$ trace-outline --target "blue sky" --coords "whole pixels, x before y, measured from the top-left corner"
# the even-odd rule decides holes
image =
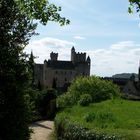
[[[91,57],[91,74],[101,76],[109,76],[113,75],[117,73],[128,73],[132,72],[137,73],[139,65],[140,53],[140,19],[137,13],[132,15],[127,13],[129,2],[128,4],[128,0],[66,0],[50,0],[57,5],[62,7],[61,15],[67,17],[72,22],[67,26],[61,27],[56,23],[49,22],[47,26],[38,25],[37,31],[41,35],[33,37],[26,49],[27,53],[33,50],[34,55],[39,56],[35,61],[38,63],[43,63],[44,59],[49,59],[49,55],[51,51],[58,52],[59,54],[58,59],[70,60],[70,50],[72,46],[75,46],[76,51],[85,52]]]

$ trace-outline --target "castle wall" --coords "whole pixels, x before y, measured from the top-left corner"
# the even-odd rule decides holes
[[[76,72],[78,76],[90,76],[90,70],[89,69],[90,67],[87,62],[83,63],[78,63],[76,67]]]
[[[47,87],[52,88],[53,84],[53,80],[55,79],[56,85],[56,87],[63,87],[66,83],[70,83],[73,79],[75,76],[76,75],[75,70],[68,70],[58,69],[46,68],[44,76],[45,77],[44,82],[44,87]]]
[[[44,77],[43,84],[44,88],[46,88],[50,87],[51,88],[52,87],[53,79],[53,74],[54,76],[52,69],[50,68],[46,68],[48,67],[44,66]]]

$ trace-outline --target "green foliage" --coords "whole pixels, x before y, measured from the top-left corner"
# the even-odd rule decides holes
[[[34,84],[34,63],[35,65],[34,60],[35,56],[34,58],[33,53],[31,50],[31,52],[28,63],[28,69],[29,73],[30,85],[33,89],[35,85]]]
[[[40,112],[39,114],[37,103],[40,96],[40,92],[37,90],[31,89],[33,88],[28,88],[26,91],[25,99],[28,105],[28,109],[30,112],[31,116],[29,117],[31,117],[31,121],[40,120],[41,119]]]
[[[75,96],[69,93],[65,93],[67,94],[60,95],[57,99],[57,107],[60,108],[69,107],[73,105],[76,101],[76,100]]]
[[[31,73],[28,61],[27,60],[27,55],[23,51],[25,47],[28,43],[31,37],[31,36],[35,34],[35,30],[37,26],[37,20],[41,22],[44,26],[49,21],[55,21],[63,25],[69,23],[69,21],[62,17],[58,13],[61,9],[52,4],[50,4],[45,0],[28,0],[30,1],[24,0],[0,0],[0,126],[1,124],[0,130],[1,134],[0,135],[0,139],[13,140],[28,140],[30,136],[29,124],[32,119],[32,115],[34,108],[34,101],[31,101],[35,98],[29,94],[34,92],[28,90],[31,85],[33,79],[31,79]]]
[[[20,9],[20,10],[24,15],[25,13],[27,17],[31,19],[41,20],[39,21],[44,25],[45,25],[49,22],[47,21],[51,21],[58,22],[62,27],[62,25],[69,24],[70,22],[69,20],[64,17],[61,17],[59,13],[61,11],[61,7],[58,7],[55,5],[48,2],[50,1],[46,0],[29,0],[31,1],[23,0],[14,0],[17,4]]]
[[[92,112],[87,113],[84,117],[84,120],[88,123],[93,123],[91,122],[95,121],[100,124],[99,128],[104,129],[102,128],[107,128],[109,123],[111,122],[115,122],[116,120],[114,119],[116,119],[114,115],[113,114],[113,113],[106,111],[107,112],[101,111],[100,113],[100,111],[96,113]]]
[[[131,15],[133,12],[133,8],[135,7],[136,8],[136,12],[140,12],[140,1],[138,0],[129,0],[130,4],[128,8],[128,11]]]
[[[55,126],[58,139],[59,140],[65,139],[68,140],[120,140],[121,138],[117,136],[113,135],[108,135],[104,133],[100,133],[96,131],[91,130],[87,128],[85,128],[78,124],[71,121],[70,118],[67,117],[63,114],[59,115],[58,114],[56,118],[55,119]]]
[[[120,99],[116,99],[114,100],[110,100],[99,103],[94,103],[84,107],[78,105],[71,107],[73,108],[68,108],[64,109],[61,113],[58,113],[57,116],[56,120],[58,119],[56,126],[57,124],[58,126],[58,122],[62,122],[59,125],[62,131],[57,132],[61,134],[59,135],[64,135],[60,132],[64,133],[64,128],[67,123],[63,122],[66,118],[67,122],[69,122],[76,125],[78,128],[78,126],[97,133],[98,134],[104,134],[109,136],[113,136],[114,135],[125,140],[134,140],[139,139],[140,135],[139,131],[140,117],[139,119],[140,113],[140,109],[139,111],[140,106],[140,102],[136,101],[129,101]],[[74,130],[76,131],[75,133],[79,130]]]
[[[80,99],[81,96],[87,94],[89,94],[92,98],[92,102],[98,102],[103,101],[109,99],[115,98],[120,96],[120,92],[119,88],[110,81],[106,81],[94,76],[90,76],[92,77],[80,77],[76,79],[76,80],[72,82],[71,86],[69,88],[67,93],[59,97],[58,98],[58,106],[63,107],[70,106],[77,103]],[[85,100],[83,99],[81,99],[81,100]]]
[[[87,94],[84,94],[80,96],[80,100],[78,101],[81,106],[87,106],[92,102],[92,98],[91,95]]]
[[[87,113],[84,117],[84,120],[87,122],[91,122],[95,119],[96,115],[96,114],[92,112],[93,113],[89,112],[91,113]]]
[[[55,117],[56,109],[56,99],[55,101],[57,93],[56,90],[52,89],[50,89],[46,90],[40,91],[40,93],[37,100],[36,101],[36,107],[40,115],[43,119],[51,119]]]

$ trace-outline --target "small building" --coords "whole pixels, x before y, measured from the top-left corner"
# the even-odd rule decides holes
[[[113,82],[115,84],[119,86],[121,92],[123,97],[128,99],[139,100],[140,100],[140,89],[139,84],[140,86],[139,80],[136,80],[135,76],[133,73],[130,78],[122,78],[108,77],[102,78],[105,80],[109,80]],[[139,67],[139,71],[140,73],[140,69]]]
[[[71,53],[71,60],[69,61],[58,60],[58,53],[51,52],[50,55],[50,59],[44,61],[44,64],[35,64],[34,71],[34,77],[35,83],[36,85],[40,84],[43,88],[64,88],[68,86],[72,81],[74,79],[78,76],[90,76],[90,67],[91,61],[89,56],[87,57],[86,58],[86,53],[80,53],[75,52],[75,48],[73,47],[72,46]]]

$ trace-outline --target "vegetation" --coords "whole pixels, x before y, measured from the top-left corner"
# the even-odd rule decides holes
[[[128,6],[128,11],[129,13],[133,13],[133,10],[132,10],[134,6],[136,8],[136,12],[140,12],[140,1],[138,0],[129,0],[130,4],[129,8]]]
[[[48,21],[53,21],[57,22],[61,25],[68,24],[70,21],[60,16],[59,11],[61,11],[61,8],[49,3],[48,1],[44,0],[36,1],[38,0],[32,0],[28,1],[24,0],[0,0],[0,125],[1,123],[0,132],[0,139],[13,140],[28,140],[30,136],[29,124],[32,119],[32,111],[34,107],[30,101],[34,98],[30,97],[28,89],[30,89],[31,85],[33,79],[30,77],[32,74],[29,65],[28,61],[28,57],[23,51],[25,47],[28,43],[31,37],[31,36],[35,34],[35,30],[37,26],[37,20],[41,22],[44,25],[46,25]]]
[[[73,81],[66,94],[62,95],[57,99],[57,103],[58,107],[66,107],[71,106],[79,102],[86,100],[87,96],[87,94],[91,96],[91,102],[99,102],[105,100],[114,98],[119,97],[120,90],[119,89],[119,88],[110,81],[106,81],[94,76],[90,76],[92,77],[80,77]]]
[[[84,94],[80,96],[79,103],[81,106],[87,106],[92,102],[92,98],[91,95],[88,94]]]
[[[52,89],[50,89],[46,90],[40,91],[40,93],[38,97],[35,101],[36,101],[36,110],[41,118],[42,119],[53,119],[55,117],[56,109],[56,100],[57,94],[56,90]]]
[[[83,107],[78,105],[71,107],[73,108],[68,108],[64,109],[64,111],[58,114],[55,120],[56,130],[59,139],[60,138],[64,138],[72,140],[78,139],[83,140],[87,139],[88,140],[94,139],[98,140],[103,139],[108,139],[106,140],[115,139],[134,140],[139,139],[140,135],[139,131],[140,129],[140,120],[139,115],[140,117],[140,112],[139,107],[140,109],[140,103],[136,101],[130,101],[119,99],[115,99],[113,100],[109,100],[98,103],[91,104],[87,107]]]

